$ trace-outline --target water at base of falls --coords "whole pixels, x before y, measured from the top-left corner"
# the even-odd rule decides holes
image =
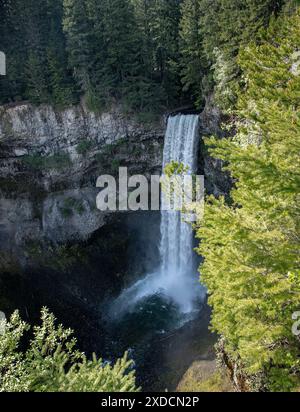
[[[174,274],[166,274],[161,272],[157,272],[148,275],[124,291],[113,303],[111,307],[111,315],[118,315],[122,313],[135,311],[138,305],[140,305],[148,299],[154,296],[159,297],[162,302],[164,301],[176,304],[179,310],[183,314],[187,314],[192,312],[195,307],[195,301],[201,297],[201,287],[197,278],[193,279],[188,278],[182,275],[176,277],[176,281],[174,283]]]
[[[131,312],[126,312],[122,316],[106,324],[105,336],[107,340],[107,359],[121,358],[126,350],[134,362],[137,380],[137,385],[142,387],[143,391],[152,391],[156,392],[175,391],[180,380],[192,363],[200,358],[212,360],[213,347],[216,342],[215,337],[208,330],[210,311],[205,302],[198,299],[199,305],[195,307],[193,312],[186,314],[179,312],[175,304],[161,296],[153,295],[139,302]]]
[[[116,318],[127,313],[134,312],[145,305],[155,296],[161,301],[175,306],[181,314],[187,315],[193,312],[198,305],[200,299],[204,299],[205,293],[199,282],[193,247],[193,234],[192,227],[183,221],[180,212],[172,211],[161,211],[161,240],[160,244],[161,266],[156,272],[149,274],[124,291],[112,304],[110,312],[111,316]],[[178,115],[169,117],[165,139],[164,151],[163,168],[172,161],[184,164],[190,174],[195,173],[197,168],[198,134],[199,119],[197,115]],[[163,207],[164,199],[161,201]]]

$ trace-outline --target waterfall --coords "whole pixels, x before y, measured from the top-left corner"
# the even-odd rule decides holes
[[[165,199],[162,195],[161,228],[160,253],[161,257],[161,266],[156,272],[148,275],[123,292],[113,305],[113,313],[118,314],[135,308],[136,304],[151,296],[158,295],[175,303],[182,313],[189,313],[193,310],[195,301],[201,297],[201,291],[194,257],[193,244],[193,233],[191,225],[183,221],[180,212],[163,210]],[[163,161],[163,168],[172,161],[181,163],[188,168],[188,174],[196,173],[197,162],[199,119],[198,115],[177,115],[169,117],[166,131]]]
[[[179,304],[183,311],[190,311],[192,308],[192,301],[194,296],[193,289],[196,285],[193,284],[193,276],[197,272],[195,267],[193,247],[193,233],[191,225],[183,221],[180,212],[162,210],[161,227],[161,240],[160,251],[162,263],[161,271],[161,276],[162,284],[166,286],[167,295],[171,297]],[[192,174],[196,173],[198,144],[199,118],[197,115],[177,115],[169,118],[165,137],[165,141],[163,161],[163,168],[172,161],[181,163],[189,169],[187,173]],[[162,209],[164,209],[164,195],[162,198]]]
[[[161,244],[160,249],[162,261],[162,272],[165,274],[184,274],[192,264],[193,260],[193,235],[191,226],[186,223],[182,220],[180,212],[166,211],[162,210],[161,235]],[[173,117],[169,118],[165,139],[163,166],[164,169],[169,162],[174,161],[184,164],[188,169],[188,174],[196,173],[196,158],[198,146],[198,116],[192,115],[178,115]],[[164,196],[161,202],[164,203]]]

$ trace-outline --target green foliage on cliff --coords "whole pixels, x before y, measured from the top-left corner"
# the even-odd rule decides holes
[[[136,392],[134,372],[128,372],[132,365],[126,356],[112,365],[99,360],[94,356],[92,360],[88,360],[86,356],[75,348],[77,342],[72,336],[72,331],[60,325],[56,326],[54,316],[43,308],[41,315],[41,325],[33,327],[32,338],[28,343],[28,332],[30,328],[20,317],[19,313],[15,312],[5,327],[4,333],[0,335],[0,392]]]
[[[300,290],[299,286],[300,268],[299,254],[300,246],[300,156],[300,56],[299,52],[300,34],[300,12],[291,17],[272,22],[269,31],[261,34],[259,45],[252,44],[240,53],[239,61],[246,86],[244,91],[240,93],[237,114],[239,123],[237,136],[230,140],[209,139],[207,143],[213,156],[222,160],[236,182],[231,194],[232,204],[228,205],[223,198],[210,197],[206,202],[205,217],[197,234],[201,241],[198,252],[206,259],[201,267],[201,276],[209,291],[209,302],[213,309],[212,325],[217,332],[225,337],[226,349],[232,358],[250,375],[260,374],[262,388],[274,391],[288,391],[300,386],[300,349],[299,340],[292,332],[292,314],[300,309]]]
[[[79,155],[86,156],[93,147],[93,142],[89,140],[85,139],[82,139],[78,144],[76,147],[76,151]]]
[[[51,169],[55,170],[59,170],[64,169],[71,166],[72,163],[69,154],[65,153],[58,153],[48,156],[43,156],[39,154],[28,155],[24,156],[22,160],[23,160],[24,164],[34,170],[39,171],[51,170]]]

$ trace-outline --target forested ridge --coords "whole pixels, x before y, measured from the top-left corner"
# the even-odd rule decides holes
[[[287,12],[287,5],[295,2],[279,0],[105,0],[1,0],[0,5],[0,47],[7,55],[7,76],[0,80],[0,103],[28,100],[36,104],[47,103],[62,107],[77,103],[82,96],[91,110],[100,111],[117,102],[122,104],[124,111],[150,113],[187,104],[193,104],[199,108],[203,106],[206,97],[215,90],[215,101],[222,107],[228,108],[235,103],[240,76],[240,70],[236,59],[239,49],[257,37],[260,30],[268,26],[271,17]]]

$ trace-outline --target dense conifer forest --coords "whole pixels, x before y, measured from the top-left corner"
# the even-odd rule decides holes
[[[229,107],[235,103],[241,72],[237,61],[238,49],[259,38],[260,32],[268,26],[270,20],[290,11],[293,2],[281,0],[129,0],[35,0],[20,0],[2,0],[0,6],[0,48],[7,54],[9,70],[7,77],[1,80],[1,103],[25,100],[38,104],[49,103],[62,107],[74,104],[84,97],[91,110],[100,111],[116,102],[121,102],[125,111],[150,113],[167,108],[177,107],[181,104],[192,104],[201,109],[208,94],[215,91],[216,100],[223,107]]]

